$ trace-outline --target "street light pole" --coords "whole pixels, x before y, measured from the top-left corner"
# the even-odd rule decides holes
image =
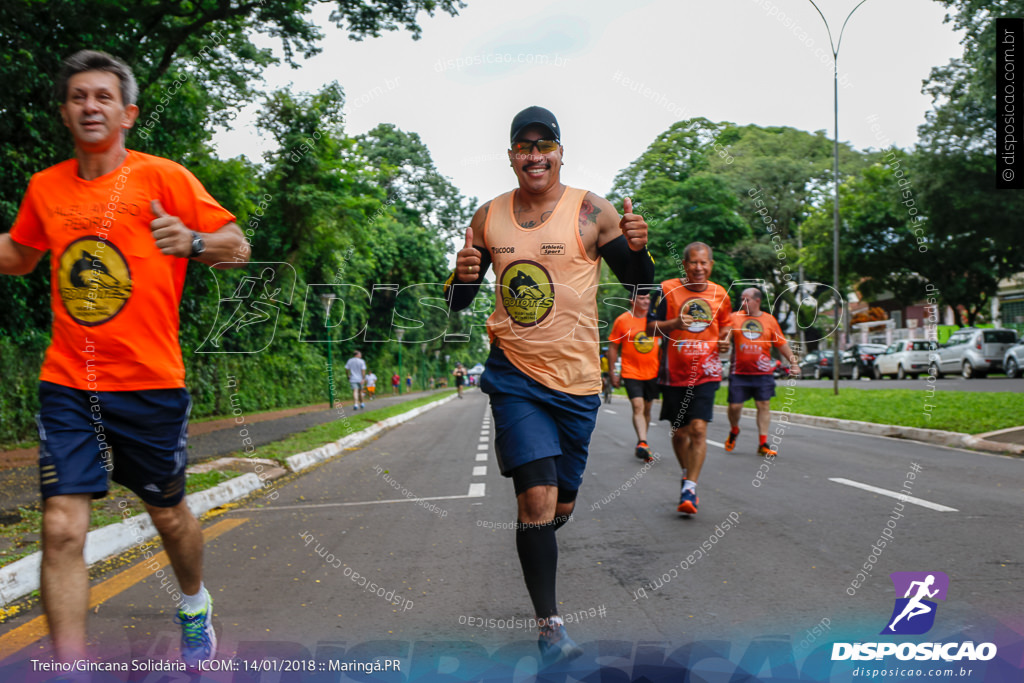
[[[330,337],[330,307],[336,296],[333,292],[320,295],[325,308],[325,329],[327,336],[327,361],[328,389],[330,408],[334,409],[334,385],[332,355],[332,343]]]
[[[834,395],[838,395],[838,381],[840,369],[840,349],[839,337],[840,319],[844,303],[839,286],[839,241],[840,219],[839,196],[838,125],[838,55],[841,44],[841,39],[847,23],[854,12],[868,0],[861,0],[850,12],[844,21],[840,31],[838,41],[833,41],[829,25],[823,14],[814,1],[809,0],[821,17],[826,27],[832,49],[834,61],[834,128],[835,132],[833,149],[834,211],[833,246],[833,286],[839,300],[835,303],[835,329],[833,367],[833,383]]]
[[[402,338],[404,335],[404,329],[399,329],[395,331],[399,345],[398,348],[398,363],[399,385],[399,395],[403,394],[402,389],[404,379],[402,365]]]

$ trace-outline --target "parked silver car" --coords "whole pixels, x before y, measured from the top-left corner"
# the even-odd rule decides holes
[[[1009,348],[1004,355],[1003,366],[1007,377],[1012,379],[1021,376],[1024,368],[1024,338],[1015,345]]]
[[[873,369],[874,379],[881,379],[887,375],[897,379],[904,379],[908,376],[915,379],[921,374],[927,372],[932,354],[938,349],[935,341],[913,340],[901,340],[892,344],[881,354],[875,357]]]
[[[933,353],[929,369],[930,373],[941,379],[943,374],[959,372],[966,379],[985,376],[990,372],[1002,372],[1004,355],[1019,340],[1016,331],[1011,329],[991,329],[963,328],[953,333],[950,338]]]

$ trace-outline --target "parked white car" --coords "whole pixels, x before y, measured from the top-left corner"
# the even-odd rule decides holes
[[[915,380],[919,375],[927,372],[931,358],[931,354],[937,349],[937,345],[934,341],[911,340],[900,340],[890,345],[884,352],[875,357],[873,370],[874,378],[879,379],[888,376],[898,379],[905,379],[908,375]]]

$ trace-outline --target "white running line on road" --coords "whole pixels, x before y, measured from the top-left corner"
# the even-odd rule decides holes
[[[487,472],[487,466],[474,466],[472,473],[472,476],[486,476]]]
[[[485,451],[481,451],[476,454],[475,460],[478,462],[486,462],[488,459],[488,453]]]
[[[489,449],[489,444],[487,443],[481,443],[476,447],[481,451],[485,451]]]
[[[708,439],[706,441],[708,444],[716,446],[724,449],[724,443],[722,443]]]
[[[607,408],[603,410],[607,413],[613,414],[617,414],[616,411]]]
[[[396,499],[383,500],[302,505],[271,506],[260,508],[245,508],[245,513],[281,510],[310,509],[379,504],[400,503],[413,503],[421,501],[450,500],[485,497],[485,483],[471,483],[468,494],[464,495],[441,496],[431,497]]]
[[[843,478],[829,478],[829,481],[857,488],[911,503],[927,508],[941,512],[959,512],[954,508],[935,503],[922,499],[902,494]]]

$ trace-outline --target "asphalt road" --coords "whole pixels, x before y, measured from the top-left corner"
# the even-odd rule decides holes
[[[576,680],[601,666],[623,672],[600,680],[678,680],[681,663],[691,663],[693,680],[728,680],[738,665],[762,680],[795,680],[797,668],[809,680],[851,680],[852,663],[828,663],[828,647],[808,657],[822,643],[880,640],[895,598],[890,571],[946,572],[951,584],[928,639],[992,640],[1010,657],[1011,645],[1022,641],[1020,606],[1024,597],[1024,460],[791,425],[773,463],[755,456],[754,422],[746,418],[736,452],[726,454],[720,446],[728,429],[722,415],[711,425],[708,460],[699,484],[700,513],[692,518],[675,513],[680,479],[664,423],[651,428],[650,442],[659,459],[648,468],[632,456],[633,437],[626,401],[616,396],[601,412],[574,520],[559,531],[559,596],[562,614],[576,616],[567,628],[587,653],[568,668]],[[531,612],[508,523],[515,519],[512,485],[496,471],[485,396],[473,391],[307,473],[281,482],[276,500],[257,497],[207,522],[206,581],[213,595],[221,658],[354,660],[393,657],[401,660],[401,673],[352,680],[463,680],[495,670],[492,680],[528,680],[536,670],[534,632],[527,628],[499,628],[507,620],[528,620]],[[170,601],[156,576],[143,568],[137,581],[119,568],[95,580],[113,579],[120,588],[90,613],[89,634],[95,653],[115,662],[175,656],[178,638]],[[0,680],[21,680],[31,658],[49,659],[48,640],[31,638],[0,667]],[[337,673],[317,677],[237,672],[203,679],[246,681],[339,680]],[[18,637],[41,611],[38,605],[0,626],[0,639]],[[998,669],[1002,654],[973,680],[1019,680],[1019,669]],[[892,537],[856,589],[852,583],[886,528]],[[382,587],[382,598],[359,584],[356,574]],[[910,502],[896,500],[911,471]],[[133,680],[178,680],[140,674]]]

